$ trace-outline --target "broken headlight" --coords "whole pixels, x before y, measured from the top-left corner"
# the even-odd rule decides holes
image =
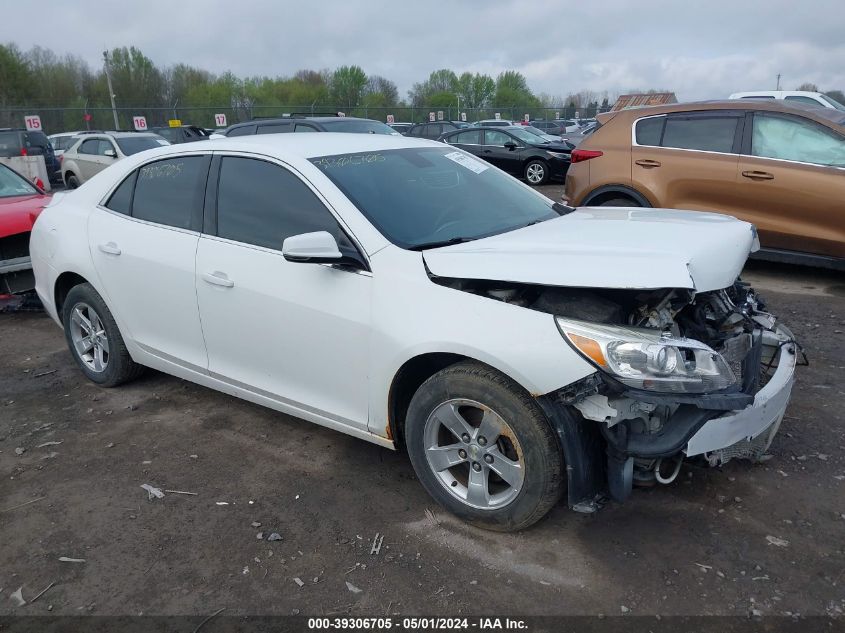
[[[624,384],[634,388],[658,392],[681,393],[691,394],[719,391],[736,383],[736,378],[724,358],[708,346],[701,342],[650,329],[596,324],[556,317],[557,324],[561,332],[571,345],[586,359]]]

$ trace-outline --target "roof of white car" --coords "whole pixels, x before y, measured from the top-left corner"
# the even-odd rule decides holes
[[[287,133],[255,135],[230,138],[212,139],[195,143],[176,145],[155,150],[161,153],[181,153],[186,151],[209,150],[226,150],[264,153],[268,155],[294,155],[306,159],[323,156],[419,147],[447,147],[441,143],[429,140],[408,137],[378,134],[338,133],[322,133],[296,134]]]

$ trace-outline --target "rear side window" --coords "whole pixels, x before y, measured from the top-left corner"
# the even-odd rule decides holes
[[[99,139],[88,139],[83,141],[77,151],[78,153],[82,154],[86,154],[95,155],[98,153],[99,143]]]
[[[240,242],[281,251],[284,238],[304,233],[319,231],[327,231],[333,235],[341,246],[352,246],[332,215],[313,193],[297,176],[278,166],[261,160],[235,157],[224,157],[222,161],[218,189],[217,216],[218,236]]]
[[[784,101],[796,102],[807,105],[817,107],[825,107],[815,99],[806,96],[796,95],[786,96]]]
[[[201,216],[208,166],[208,158],[199,156],[189,156],[163,160],[146,165],[139,169],[132,207],[132,216],[139,219],[184,229],[191,229],[195,224],[195,219]]]
[[[739,119],[735,117],[671,117],[667,117],[661,146],[669,148],[687,149],[728,153],[732,152],[736,130]]]
[[[447,142],[459,144],[475,144],[477,145],[481,143],[481,130],[475,130],[471,131],[466,131],[450,136]]]
[[[635,127],[635,137],[637,145],[654,146],[659,146],[666,117],[661,116],[638,120]]]
[[[279,124],[273,124],[259,125],[257,128],[257,134],[263,134],[286,133],[292,131],[292,125],[289,123],[283,123]]]
[[[124,179],[124,180],[112,194],[105,206],[112,211],[126,215],[130,215],[133,189],[137,175],[137,170]]]
[[[250,126],[246,126],[234,128],[228,132],[227,137],[234,137],[255,134],[255,126],[251,125]]]
[[[19,133],[14,131],[8,131],[6,132],[0,132],[0,155],[9,156],[20,154],[21,142]]]

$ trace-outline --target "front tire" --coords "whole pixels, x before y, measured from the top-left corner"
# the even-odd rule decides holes
[[[114,318],[102,298],[89,283],[74,286],[67,295],[62,308],[62,320],[67,342],[75,361],[89,380],[103,387],[113,387],[138,377],[143,371],[143,367],[133,361],[127,350]]]
[[[66,184],[68,189],[77,189],[81,184],[79,181],[77,176],[72,173],[68,173],[66,180]]]
[[[426,380],[411,399],[406,421],[406,444],[412,464],[423,486],[439,504],[466,522],[487,529],[506,532],[524,529],[540,520],[559,500],[563,486],[563,459],[555,434],[539,407],[519,385],[491,368],[475,362],[464,362],[446,368]]]
[[[544,160],[534,159],[525,164],[524,173],[525,180],[532,186],[539,186],[544,184],[548,181],[550,176],[548,164],[543,161]]]
[[[615,198],[602,202],[599,206],[627,207],[642,207],[637,202],[629,198]]]

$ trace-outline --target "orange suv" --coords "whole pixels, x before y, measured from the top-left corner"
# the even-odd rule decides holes
[[[712,211],[731,215],[757,225],[764,256],[768,259],[806,263],[845,270],[845,112],[778,103],[733,100],[722,102],[687,103],[611,112],[597,116],[600,127],[572,151],[571,165],[567,173],[564,200],[574,206],[640,206]]]

